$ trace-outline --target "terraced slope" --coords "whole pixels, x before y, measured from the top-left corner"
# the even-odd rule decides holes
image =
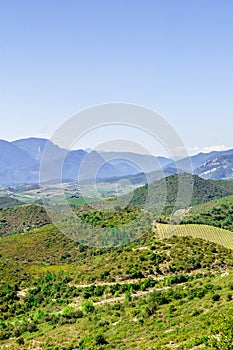
[[[233,249],[233,233],[227,230],[207,225],[197,224],[172,225],[157,223],[156,226],[158,235],[161,239],[168,238],[172,237],[174,235],[180,237],[187,237],[187,236],[195,238],[200,238],[206,241],[215,243],[224,247],[231,249]]]

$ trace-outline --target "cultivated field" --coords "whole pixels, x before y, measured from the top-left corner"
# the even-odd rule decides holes
[[[177,236],[189,236],[195,238],[200,238],[205,240],[211,242],[221,245],[227,248],[233,249],[233,233],[229,231],[211,226],[207,225],[197,224],[175,225],[171,225],[156,223],[156,229],[158,234],[161,239],[168,238],[174,235]]]

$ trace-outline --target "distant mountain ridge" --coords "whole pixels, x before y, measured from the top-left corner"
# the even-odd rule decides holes
[[[196,170],[196,174],[206,179],[233,179],[233,154],[230,153],[230,154],[214,156],[214,157],[208,160],[199,166]]]
[[[30,182],[34,180],[35,173],[38,174],[39,170],[39,165],[37,161],[26,152],[22,150],[15,145],[7,141],[0,140],[0,184],[7,184],[25,182]]]
[[[23,183],[39,183],[40,164],[46,145],[49,149],[48,166],[48,181],[57,180],[53,176],[53,170],[56,165],[63,160],[62,175],[62,179],[78,180],[83,181],[95,180],[99,181],[103,180],[111,182],[117,179],[126,178],[133,183],[138,184],[143,184],[174,174],[181,172],[189,171],[206,179],[233,179],[233,150],[221,151],[213,151],[209,153],[201,153],[175,162],[169,158],[144,154],[146,155],[129,152],[112,152],[76,150],[67,151],[52,143],[51,141],[44,138],[38,138],[32,137],[11,142],[0,140],[0,185],[5,186]]]

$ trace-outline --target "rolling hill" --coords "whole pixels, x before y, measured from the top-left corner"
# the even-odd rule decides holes
[[[203,204],[191,207],[187,214],[183,219],[182,222],[191,224],[191,223],[211,225],[217,227],[221,227],[231,231],[233,231],[233,196],[228,196],[222,198],[213,200]]]
[[[131,243],[113,248],[100,248],[88,247],[63,235],[52,225],[42,205],[31,204],[2,209],[0,213],[0,291],[0,348],[9,350],[28,349],[38,350],[103,349],[167,349],[173,347],[190,350],[200,347],[212,350],[213,339],[218,335],[218,345],[225,341],[217,331],[231,315],[233,266],[233,233],[228,230],[200,224],[182,224],[170,233],[166,231],[167,225],[157,224],[156,229],[150,226],[145,233]],[[209,212],[217,222],[215,215],[230,216],[232,212],[232,196],[223,197],[233,191],[232,182],[205,180],[193,175],[194,187],[192,204],[203,203],[191,208],[184,220],[198,217],[206,218]],[[136,219],[147,193],[147,185],[134,190],[131,205],[115,212],[102,211],[90,208],[86,205],[74,208],[76,214],[89,225],[90,230],[100,227],[114,228]],[[166,178],[168,197],[171,206],[176,198],[177,184],[177,174]],[[153,192],[164,191],[163,182],[159,180],[151,184]],[[22,187],[14,187],[13,191],[21,191]],[[211,323],[215,328],[208,327]]]
[[[86,349],[118,349],[153,348],[166,349],[171,345],[175,345],[179,348],[192,349],[196,346],[210,344],[215,330],[210,329],[209,324],[216,324],[222,313],[228,316],[232,295],[232,251],[221,246],[195,238],[185,237],[171,237],[160,241],[152,230],[140,240],[127,246],[113,249],[99,249],[83,247],[59,233],[51,224],[39,229],[35,229],[20,235],[1,238],[0,253],[0,278],[1,282],[0,297],[0,349],[6,347],[12,350],[21,349],[71,349],[75,348]]]
[[[2,236],[13,233],[20,232],[24,232],[33,228],[43,226],[50,223],[50,220],[44,208],[41,205],[32,204],[26,205],[16,206],[12,208],[6,208],[0,211],[0,236]]]
[[[23,203],[18,200],[14,198],[12,198],[8,196],[0,196],[0,210],[4,208],[14,207],[15,206],[19,206],[23,204]]]
[[[178,175],[176,174],[154,182],[148,186],[148,185],[143,186],[138,188],[134,190],[130,203],[133,205],[142,205],[146,203],[147,198],[148,194],[148,189],[154,197],[154,201],[159,200],[163,203],[164,194],[166,194],[165,213],[170,213],[176,203],[178,188]],[[190,205],[196,205],[207,202],[211,200],[224,197],[233,194],[233,182],[231,181],[217,180],[219,181],[209,180],[205,180],[195,175],[186,174],[182,174],[184,181],[189,181],[193,182],[193,191],[191,200]],[[179,203],[180,207],[184,206],[184,203]],[[153,202],[153,196],[151,200]]]

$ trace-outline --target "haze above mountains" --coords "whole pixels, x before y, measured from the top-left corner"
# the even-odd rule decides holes
[[[47,139],[35,138],[28,138],[10,142],[0,139],[0,185],[2,186],[23,183],[39,183],[40,163],[46,146],[48,143],[50,152],[48,162],[51,172],[55,165],[63,159],[62,180],[77,180],[79,170],[82,169],[82,181],[91,181],[96,177],[97,181],[105,180],[110,182],[112,178],[128,178],[130,181],[140,183],[151,182],[157,179],[180,172],[190,171],[189,160],[192,166],[192,173],[200,176],[206,179],[233,179],[233,150],[221,151],[213,151],[209,153],[202,153],[192,156],[188,159],[182,159],[175,162],[170,159],[163,157],[155,157],[151,155],[145,155],[127,152],[102,152],[79,150],[68,151],[57,146]],[[50,180],[53,178],[50,173]]]

